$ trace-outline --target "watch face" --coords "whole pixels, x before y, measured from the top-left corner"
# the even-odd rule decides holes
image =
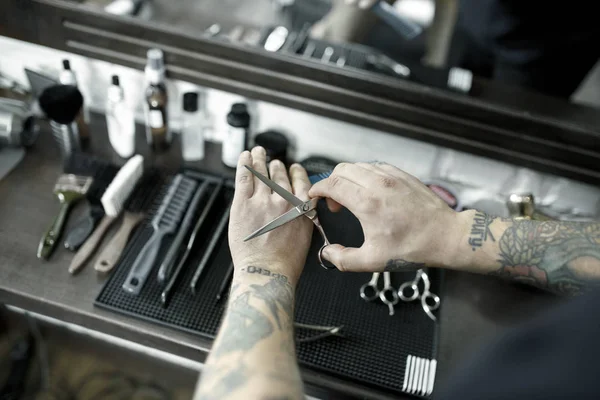
[[[435,193],[451,207],[455,210],[458,210],[458,201],[456,196],[451,192],[447,189],[443,187],[436,184],[429,184],[428,187]]]

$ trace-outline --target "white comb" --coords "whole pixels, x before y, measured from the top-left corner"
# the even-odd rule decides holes
[[[136,185],[143,175],[144,170],[143,165],[144,158],[140,155],[136,155],[129,160],[119,171],[111,183],[106,190],[101,200],[105,213],[111,217],[117,217],[123,209],[126,201],[131,194]]]

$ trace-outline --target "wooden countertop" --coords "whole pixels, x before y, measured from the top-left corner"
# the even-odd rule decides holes
[[[48,262],[37,260],[36,253],[38,244],[58,207],[52,191],[54,184],[62,169],[58,151],[47,128],[20,165],[0,183],[0,302],[135,342],[193,360],[204,361],[211,343],[199,337],[97,308],[92,305],[104,282],[89,265],[79,275],[71,276],[67,270],[73,254],[60,247]],[[442,386],[460,361],[475,353],[481,343],[558,302],[557,298],[535,290],[502,282],[493,278],[449,271],[446,275],[442,304],[438,366],[437,391]],[[307,393],[317,397],[345,397],[398,398],[371,389],[306,370],[302,372],[307,383]],[[119,161],[107,144],[104,118],[92,113],[91,135],[95,155]],[[226,175],[233,174],[220,163],[220,146],[208,143],[206,151],[206,159],[195,167]],[[154,158],[156,164],[175,170],[180,166],[178,143],[175,143],[171,153]],[[138,126],[138,138],[143,144],[143,130]]]

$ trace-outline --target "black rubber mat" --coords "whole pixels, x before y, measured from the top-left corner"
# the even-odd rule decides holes
[[[299,361],[302,365],[352,381],[394,392],[425,393],[424,389],[419,392],[416,387],[425,387],[425,379],[419,380],[419,364],[405,377],[408,356],[417,357],[429,366],[437,353],[438,325],[428,318],[418,302],[397,304],[394,316],[388,316],[388,307],[379,302],[367,303],[359,297],[359,288],[371,278],[371,274],[356,274],[325,270],[318,265],[316,253],[323,240],[316,233],[297,291],[296,322],[324,326],[343,326],[344,337],[330,337],[317,341],[297,344]],[[137,298],[125,293],[121,287],[137,254],[153,230],[149,227],[150,215],[136,232],[116,270],[106,283],[96,301],[97,306],[194,333],[209,338],[215,337],[226,302],[218,303],[216,297],[231,260],[225,232],[200,280],[195,296],[189,288],[190,281],[219,220],[227,208],[233,192],[231,185],[227,184],[216,202],[204,227],[168,306],[164,308],[159,300],[163,287],[156,279],[157,265]],[[346,211],[335,214],[330,212],[320,204],[319,216],[330,241],[348,246],[360,246],[363,240],[361,227],[353,215]],[[432,292],[441,295],[441,271],[431,270]],[[415,273],[394,273],[391,278],[395,287],[414,278]],[[194,177],[200,180],[211,180],[211,188],[216,188],[219,179],[193,172]],[[299,329],[296,333],[297,340],[315,333]],[[165,241],[159,260],[164,256],[169,241]],[[427,375],[427,369],[420,368],[420,377]],[[153,210],[158,209],[158,198]]]

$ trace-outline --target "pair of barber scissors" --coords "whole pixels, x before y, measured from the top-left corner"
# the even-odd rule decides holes
[[[411,302],[419,298],[420,298],[422,308],[425,312],[433,321],[438,320],[432,312],[439,308],[441,302],[439,296],[436,295],[430,292],[431,283],[427,274],[423,269],[419,269],[417,272],[414,280],[403,283],[398,290],[398,295],[401,300],[407,302]],[[422,279],[423,283],[423,292],[421,293],[419,289],[419,284]]]
[[[384,273],[384,286],[382,290],[379,290],[378,284],[381,273],[377,272],[373,273],[371,280],[363,285],[360,289],[360,295],[362,299],[368,302],[375,301],[378,297],[389,309],[389,315],[394,316],[394,308],[399,301],[399,295],[393,287],[391,281],[391,273],[386,271]]]
[[[265,225],[244,239],[244,241],[247,241],[271,231],[284,225],[300,217],[306,217],[310,219],[316,227],[325,242],[318,252],[318,259],[321,266],[326,269],[335,269],[335,266],[329,266],[324,264],[322,256],[323,251],[330,243],[319,221],[316,210],[318,202],[317,198],[304,202],[285,189],[249,166],[245,166],[249,171],[272,190],[294,206],[291,210]]]

